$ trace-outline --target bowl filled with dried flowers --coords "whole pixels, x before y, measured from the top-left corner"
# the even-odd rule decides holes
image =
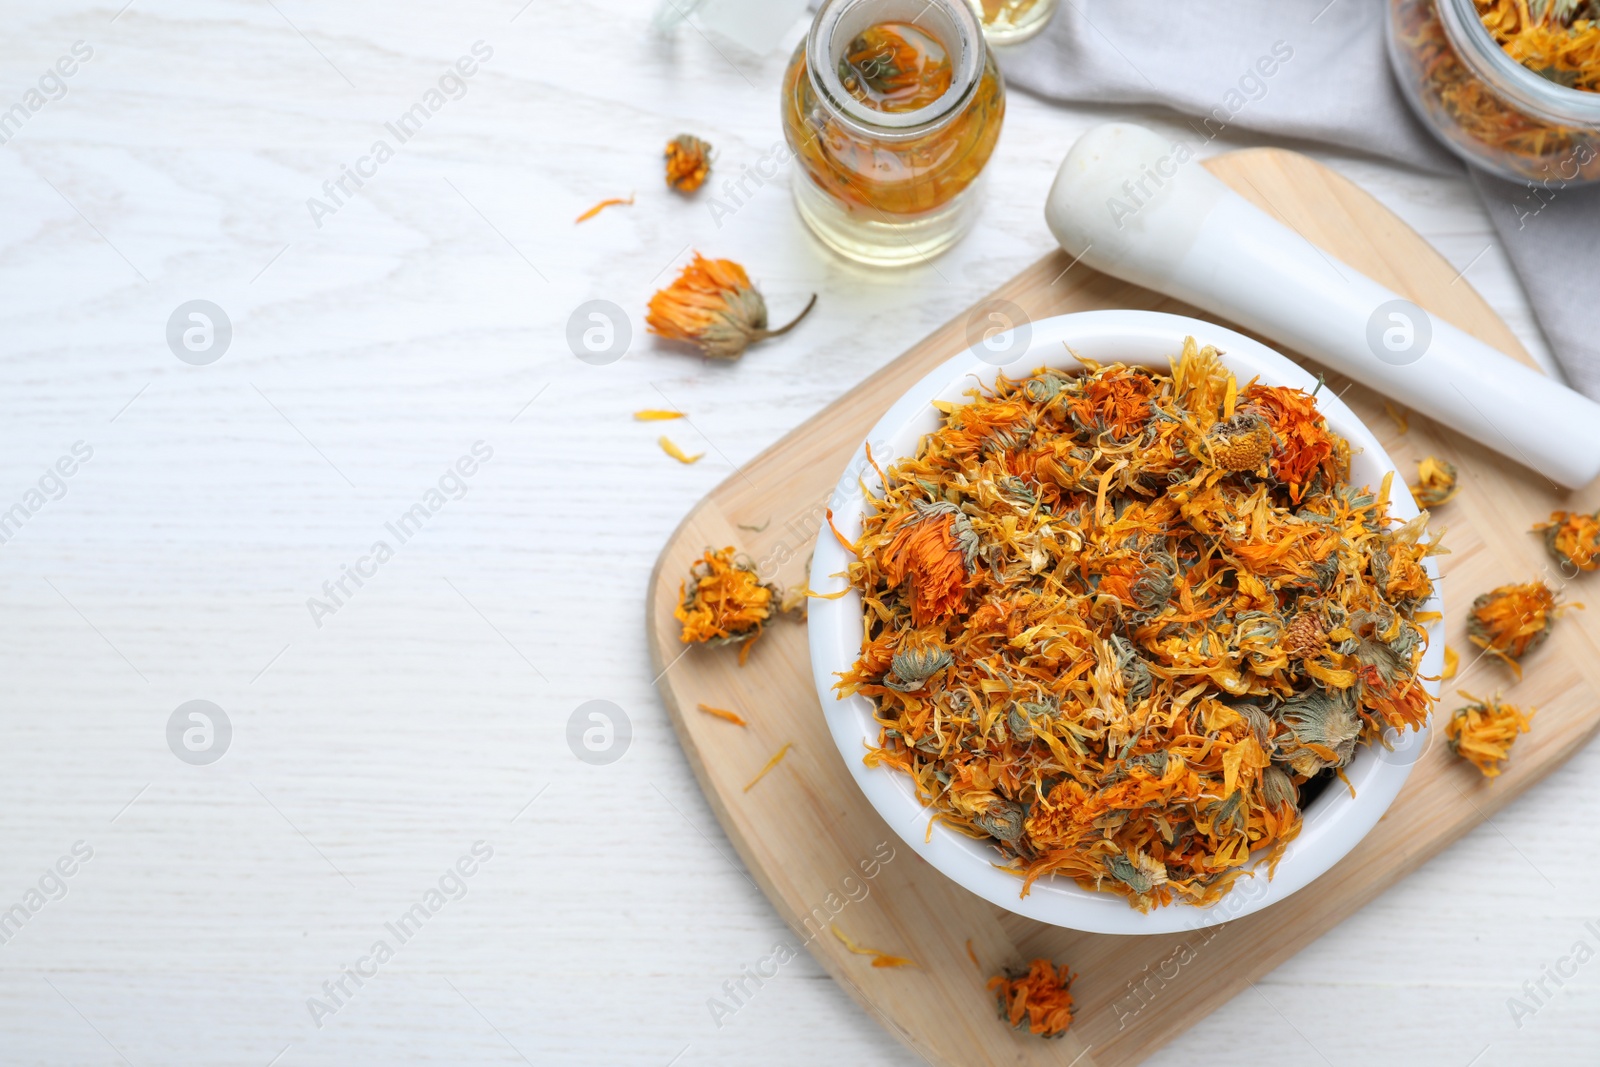
[[[1443,660],[1437,573],[1425,520],[1377,439],[1339,398],[1292,361],[1244,335],[1198,320],[1151,312],[1106,310],[1048,318],[957,355],[913,386],[877,423],[846,474],[812,558],[809,634],[814,677],[832,736],[869,802],[917,853],[959,884],[1007,910],[1056,925],[1094,932],[1152,934],[1204,927],[1258,910],[1310,883],[1354,848],[1388,808],[1425,748]]]

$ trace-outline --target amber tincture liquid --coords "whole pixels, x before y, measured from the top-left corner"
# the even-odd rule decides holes
[[[804,41],[788,67],[783,90],[783,113],[786,135],[811,180],[849,210],[865,212],[869,217],[913,216],[942,207],[974,182],[992,153],[1002,124],[1004,101],[999,75],[992,58],[987,56],[979,84],[959,115],[930,132],[907,139],[876,139],[845,127],[820,106],[807,72]],[[911,112],[934,104],[952,88],[953,61],[942,43],[930,33],[905,22],[884,22],[864,30],[844,50],[837,73],[847,92],[865,108],[886,113]]]

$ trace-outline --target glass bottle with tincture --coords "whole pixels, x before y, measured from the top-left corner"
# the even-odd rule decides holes
[[[1003,82],[967,0],[823,0],[807,36],[791,60],[783,82],[782,115],[786,140],[795,154],[794,193],[801,218],[824,244],[851,259],[880,266],[923,261],[949,248],[971,227],[979,208],[979,178],[996,144],[1004,114]]]

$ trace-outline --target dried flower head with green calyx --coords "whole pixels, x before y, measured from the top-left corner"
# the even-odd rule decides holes
[[[728,360],[739,358],[751,344],[787,333],[805,318],[815,304],[815,294],[799,315],[782,327],[769,329],[767,304],[740,264],[726,259],[709,259],[697,253],[672,284],[652,295],[646,318],[649,331],[661,337],[694,345],[706,357]]]
[[[908,693],[920,690],[929,678],[952,663],[952,655],[946,650],[936,646],[917,648],[903,648],[892,657],[890,671],[884,678],[885,685],[898,691]]]
[[[1230,832],[1240,829],[1238,821],[1243,801],[1243,791],[1235,789],[1226,799],[1212,802],[1201,808],[1201,815],[1208,817],[1215,831],[1220,832],[1226,830]]]
[[[1023,388],[1026,396],[1034,402],[1043,404],[1053,400],[1058,396],[1065,382],[1063,378],[1054,374],[1044,373],[1026,382]]]
[[[1548,638],[1556,620],[1566,609],[1555,590],[1542,580],[1502,586],[1475,597],[1467,622],[1468,637],[1473,644],[1502,659],[1520,675],[1519,660],[1542,645]]]
[[[1262,782],[1264,798],[1269,806],[1275,808],[1289,807],[1298,808],[1299,793],[1291,776],[1275,764],[1264,769]]]
[[[1271,715],[1253,700],[1242,700],[1235,702],[1230,702],[1230,706],[1242,716],[1249,725],[1258,745],[1270,756],[1276,749],[1277,745],[1274,737],[1275,729]]]
[[[1459,490],[1457,468],[1452,462],[1429,455],[1419,462],[1417,483],[1411,487],[1412,496],[1419,508],[1437,508],[1451,500]]]
[[[1014,842],[1022,835],[1025,812],[1021,805],[990,793],[988,801],[982,810],[975,812],[972,817],[973,823],[990,836],[1006,842]]]
[[[1145,570],[1132,582],[1131,591],[1140,614],[1147,615],[1166,605],[1171,597],[1179,569],[1173,555],[1164,549],[1154,549],[1143,556]]]
[[[685,643],[699,643],[714,646],[737,642],[744,644],[740,660],[771,618],[783,595],[775,584],[761,582],[754,563],[730,546],[720,550],[708,547],[702,557],[691,567],[689,577],[680,587],[680,601],[673,614],[683,625],[680,639]]]
[[[1154,679],[1149,665],[1127,639],[1118,634],[1114,634],[1108,639],[1115,655],[1118,672],[1125,688],[1127,701],[1136,704],[1149,696],[1153,689]]]
[[[954,504],[944,500],[914,501],[913,508],[919,518],[924,520],[941,516],[952,516],[951,534],[957,549],[962,555],[968,572],[974,571],[981,548],[981,540],[972,525],[970,518]]]
[[[1131,888],[1136,894],[1147,895],[1155,886],[1165,884],[1168,879],[1167,869],[1162,863],[1136,850],[1131,854],[1116,854],[1107,858],[1107,870],[1115,878]]]
[[[1552,513],[1548,522],[1537,524],[1532,528],[1534,532],[1543,532],[1547,552],[1561,565],[1568,577],[1580,572],[1589,572],[1600,568],[1600,511],[1594,514],[1557,510]]]
[[[1232,644],[1255,673],[1267,676],[1284,665],[1288,654],[1282,648],[1283,623],[1275,613],[1252,610],[1240,613],[1235,622],[1232,638]]]
[[[1299,774],[1309,778],[1325,769],[1344,767],[1353,756],[1362,728],[1352,689],[1332,690],[1316,685],[1286,700],[1278,712],[1279,721],[1288,728],[1290,736],[1283,740],[1278,757]]]
[[[1059,698],[1045,693],[1038,701],[1015,701],[1008,710],[1006,720],[1007,726],[1013,736],[1021,740],[1030,740],[1035,736],[1034,723],[1048,724],[1060,716]]]
[[[1254,412],[1240,412],[1227,419],[1215,423],[1207,433],[1206,441],[1216,466],[1227,471],[1252,471],[1260,469],[1271,455],[1275,439],[1271,426],[1263,416]]]

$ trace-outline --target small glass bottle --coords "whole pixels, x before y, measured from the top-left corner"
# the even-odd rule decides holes
[[[921,261],[945,251],[971,227],[979,208],[979,177],[998,139],[1004,112],[1004,86],[974,13],[963,0],[823,0],[807,36],[793,56],[783,81],[782,116],[786,139],[795,156],[794,195],[801,218],[823,243],[846,257],[869,264],[892,265]]]
[[[1054,15],[1058,5],[1058,0],[969,0],[982,24],[985,37],[991,45],[1002,46],[1018,44],[1031,38],[1043,30]]]
[[[1484,26],[1473,0],[1391,0],[1388,27],[1389,52],[1396,75],[1414,110],[1443,143],[1463,159],[1511,180],[1553,185],[1582,184],[1600,180],[1600,93],[1568,88],[1529,69],[1508,54]]]

